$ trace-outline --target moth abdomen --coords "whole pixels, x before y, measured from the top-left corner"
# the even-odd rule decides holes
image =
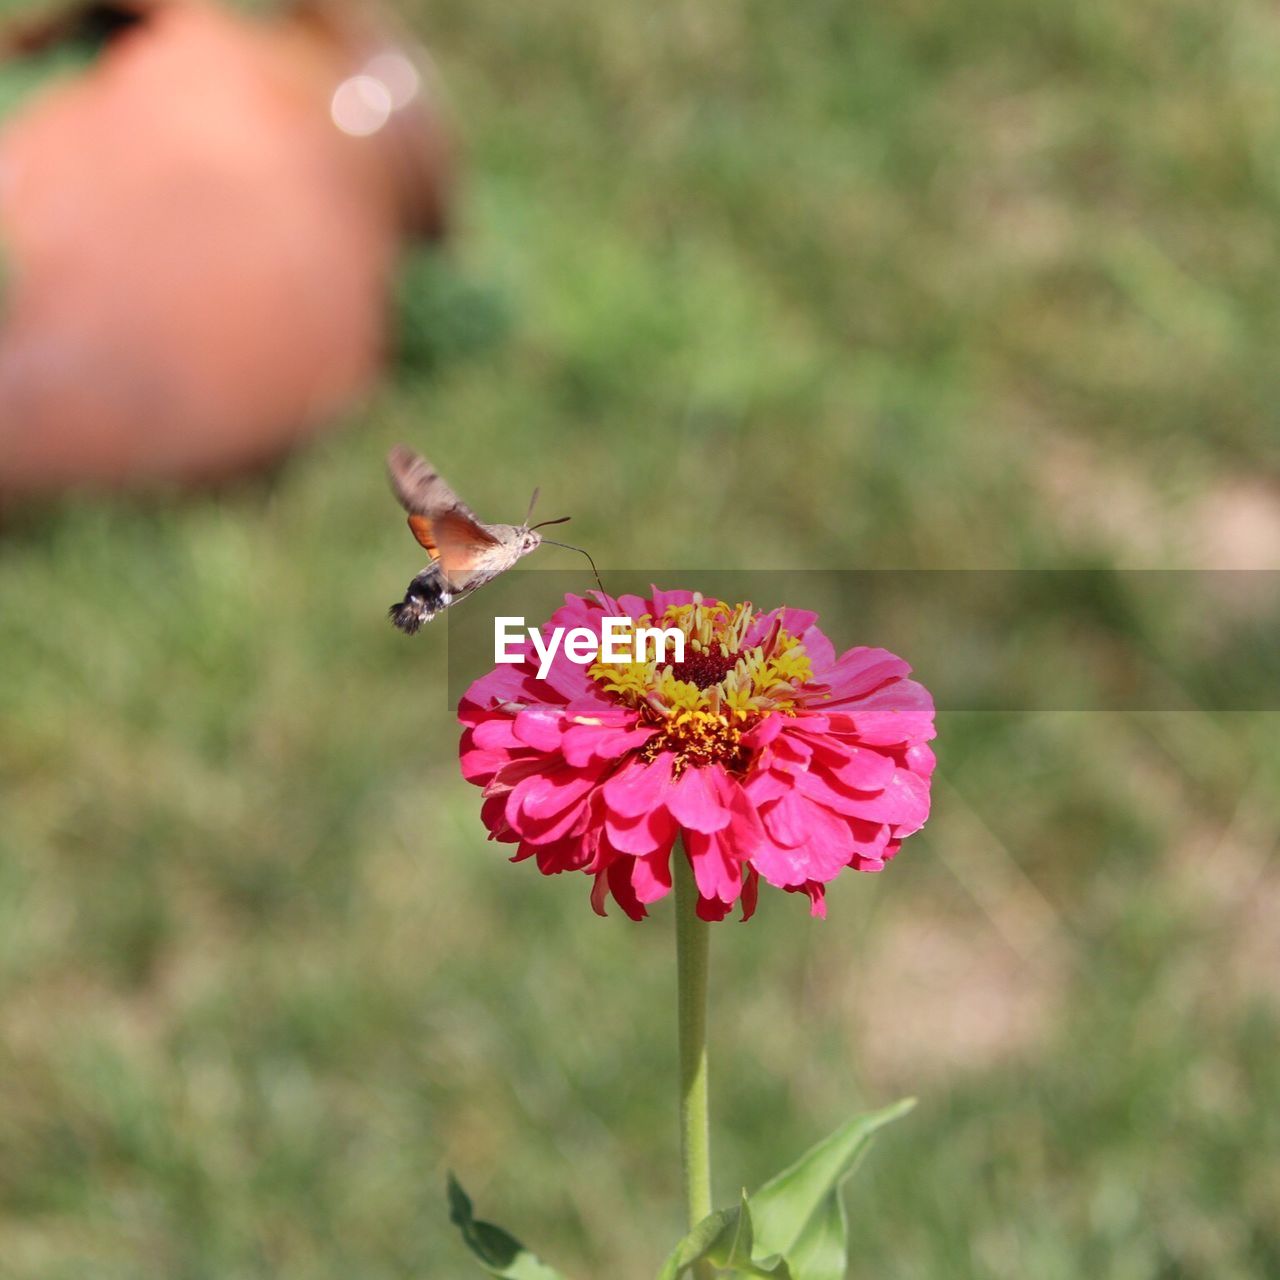
[[[413,635],[426,623],[451,603],[453,596],[436,564],[431,564],[411,581],[402,601],[392,605],[389,610],[389,616],[396,627],[408,634]]]

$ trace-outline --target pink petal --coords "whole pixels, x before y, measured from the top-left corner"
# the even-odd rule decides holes
[[[858,738],[869,745],[894,745],[931,739],[935,736],[934,721],[935,710],[931,695],[918,682],[903,679],[895,681],[864,698],[843,703],[840,709],[852,716],[854,729]]]
[[[563,710],[543,705],[527,706],[517,714],[513,725],[514,735],[521,743],[545,752],[552,752],[559,746],[563,732]]]
[[[907,676],[911,670],[910,665],[901,658],[882,648],[857,647],[844,652],[825,675],[825,682],[830,686],[833,702],[866,696],[889,681]]]
[[[746,863],[765,842],[767,837],[757,808],[748,798],[739,782],[726,780],[729,788],[729,806],[731,817],[730,825],[720,836],[738,860]]]
[[[818,615],[810,611],[787,607],[783,607],[755,617],[743,637],[743,648],[749,648],[761,644],[773,630],[776,620],[791,636],[799,637],[816,623]]]
[[[767,832],[773,841],[790,849],[796,849],[805,843],[809,835],[805,821],[809,806],[798,797],[793,790],[788,789],[777,801],[763,810],[761,815]]]
[[[789,847],[767,840],[752,858],[752,865],[769,884],[781,888],[796,888],[810,878],[811,861],[807,851],[802,847]]]
[[[651,603],[643,598],[633,594],[625,594],[615,598],[622,614],[613,616],[625,615],[637,620],[651,611]]]
[[[836,661],[834,646],[827,636],[815,626],[808,627],[801,638],[813,672],[815,681],[825,682],[826,674]]]
[[[886,824],[879,824],[852,818],[847,819],[853,850],[852,857],[860,863],[872,862],[882,866],[891,837],[891,828]]]
[[[717,922],[722,920],[728,915],[732,908],[732,902],[727,902],[717,899],[710,899],[699,896],[696,906],[696,913],[699,919],[708,922]]]
[[[862,742],[870,746],[893,746],[930,739],[935,736],[932,713],[891,711],[860,712],[856,717],[858,736]]]
[[[853,747],[848,749],[846,757],[842,763],[834,767],[828,767],[826,771],[836,782],[849,789],[861,791],[878,791],[887,786],[895,771],[895,765],[892,757],[866,748]]]
[[[462,735],[459,758],[461,771],[465,779],[478,785],[483,785],[513,759],[509,750],[497,749],[483,749],[475,746],[474,731],[469,729]]]
[[[615,899],[630,918],[637,921],[644,919],[647,914],[644,904],[638,899],[633,889],[630,874],[631,869],[626,859],[619,859],[609,866],[607,873],[609,888]]]
[[[636,760],[627,761],[604,785],[604,795],[609,807],[614,813],[627,818],[641,815],[662,805],[670,783],[674,758],[669,752],[662,752],[651,764]]]
[[[663,591],[651,585],[651,612],[655,621],[661,619],[667,608],[673,605],[686,605],[692,603],[694,594],[690,591],[680,590]],[[712,597],[704,597],[704,602],[710,604],[719,603]]]
[[[607,701],[593,681],[592,687],[587,693],[568,702],[564,708],[566,716],[576,722],[612,726],[632,725],[636,723],[637,715],[635,711],[616,702]]]
[[[648,812],[635,817],[622,817],[606,809],[605,828],[608,839],[617,850],[631,854],[646,854],[660,848],[669,848],[674,842],[677,832],[677,826],[664,808],[660,806]]]
[[[810,913],[812,918],[826,919],[825,889],[824,885],[811,882],[790,891],[797,892],[802,892],[808,895],[810,899]]]
[[[692,866],[698,890],[702,897],[732,904],[740,894],[742,880],[742,864],[730,854],[727,843],[718,832],[712,835],[690,830],[685,837],[686,850]]]
[[[592,774],[563,768],[548,770],[544,768],[519,781],[506,797],[505,816],[508,824],[533,843],[546,843],[560,839],[574,831],[582,818],[582,802],[596,786],[596,779]]]
[[[765,770],[751,774],[743,786],[744,791],[752,805],[759,808],[771,800],[775,800],[789,792],[794,784],[783,774]]]
[[[768,875],[767,867],[771,867],[773,875],[783,877],[788,885],[803,879],[824,882],[834,879],[846,865],[853,850],[853,840],[848,823],[827,808],[792,793],[768,808],[762,815],[766,830],[773,839],[774,850],[782,846],[782,857],[771,852],[753,859],[754,864]]]
[[[598,829],[599,821],[591,803],[591,796],[587,798],[570,805],[558,813],[535,817],[523,812],[519,820],[520,835],[529,842],[536,844],[547,844],[569,838],[580,839],[589,833],[594,822]]]
[[[516,736],[513,720],[500,716],[495,716],[477,725],[470,731],[475,746],[482,749],[513,750],[526,745]]]
[[[820,703],[801,703],[795,716],[791,717],[783,717],[784,728],[792,735],[801,737],[812,745],[819,743],[828,736],[831,730],[830,718],[820,707]]]
[[[746,733],[742,735],[742,743],[752,750],[759,750],[773,741],[782,731],[788,718],[780,714],[771,714],[761,721]]]
[[[805,796],[827,806],[839,813],[861,816],[867,816],[864,811],[867,804],[881,793],[865,793],[853,790],[834,779],[825,771],[812,771],[794,775],[794,788]]]
[[[906,765],[912,772],[925,779],[931,778],[936,765],[936,756],[932,749],[924,743],[917,743],[906,751]]]
[[[512,791],[522,780],[547,772],[548,764],[547,758],[528,752],[524,752],[517,756],[510,756],[504,766],[484,787],[485,797]]]
[[[546,875],[559,874],[568,871],[580,870],[590,861],[590,853],[582,841],[577,839],[568,839],[549,844],[535,845],[528,842],[521,843],[519,856],[521,860],[531,852],[535,855],[540,872]]]
[[[558,626],[564,627],[566,632],[575,627],[585,627],[598,633],[605,610],[597,601],[589,597],[580,597],[567,593],[564,604],[556,610],[548,625],[553,629]]]
[[[495,704],[515,701],[541,701],[537,681],[532,678],[533,674],[520,665],[502,664],[473,683],[464,695],[460,705],[460,717],[465,717],[473,707],[489,712]]]
[[[591,894],[591,905],[596,914],[607,917],[605,906],[608,892],[607,869],[602,869],[596,872]]]
[[[657,850],[649,854],[632,858],[631,884],[640,903],[650,903],[663,897],[670,891],[672,884],[672,874],[670,864],[671,848]]]
[[[609,725],[585,725],[575,724],[566,731],[560,745],[565,759],[572,767],[584,766],[595,760],[615,759],[643,745],[656,731],[653,727],[621,728]]]
[[[785,732],[778,735],[770,745],[770,762],[782,765],[806,766],[813,755],[813,748],[803,735]]]
[[[668,792],[666,799],[667,810],[686,829],[707,833],[721,830],[730,824],[730,814],[724,802],[722,787],[726,777],[719,765],[686,768]]]
[[[842,811],[865,820],[894,824],[900,835],[909,834],[922,827],[928,816],[930,807],[928,782],[906,769],[896,769],[890,783],[878,794],[858,799]]]
[[[542,772],[527,779],[519,784],[513,793],[522,813],[532,818],[546,818],[562,812],[589,793],[596,785],[597,777],[590,772],[561,768]]]
[[[501,795],[484,799],[481,808],[481,820],[490,834],[490,839],[506,843],[519,841],[519,835],[512,831],[505,818],[505,796]]]

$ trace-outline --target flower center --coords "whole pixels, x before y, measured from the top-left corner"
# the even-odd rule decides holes
[[[721,682],[727,673],[736,665],[737,655],[724,652],[689,651],[683,661],[666,663],[664,669],[670,671],[676,680],[689,683],[702,691]]]
[[[690,604],[669,606],[656,626],[679,629],[687,637],[682,661],[595,663],[588,673],[620,701],[637,709],[643,721],[659,729],[646,744],[641,757],[650,761],[663,751],[675,754],[677,773],[685,767],[719,763],[732,770],[744,770],[748,762],[740,737],[753,724],[773,712],[792,714],[797,691],[813,675],[803,644],[784,630],[778,621],[750,647],[743,643],[758,618],[749,602],[734,606],[696,596]],[[653,619],[646,614],[634,626],[653,627]]]
[[[678,776],[686,767],[719,763],[734,771],[744,771],[748,763],[750,753],[741,743],[741,730],[731,724],[726,716],[700,711],[680,711],[662,723],[661,730],[647,741],[641,751],[641,758],[650,763],[662,752],[672,752],[676,758],[674,773]]]

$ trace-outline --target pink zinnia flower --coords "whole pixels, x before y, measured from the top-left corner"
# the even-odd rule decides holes
[[[534,858],[544,875],[579,870],[594,877],[593,906],[602,914],[609,893],[634,920],[672,888],[671,853],[678,835],[693,869],[702,919],[722,920],[740,898],[744,920],[755,908],[759,880],[810,897],[812,915],[825,916],[824,887],[846,867],[877,872],[929,815],[934,707],[928,691],[908,678],[909,664],[886,650],[858,646],[838,656],[811,612],[786,607],[762,614],[687,592],[654,590],[650,599],[569,596],[544,629],[586,627],[599,637],[602,618],[628,616],[639,626],[677,627],[687,636],[684,661],[577,664],[560,652],[542,681],[530,647],[522,664],[501,666],[471,685],[459,706],[462,774],[485,790],[482,816],[492,839],[518,846],[512,861]]]

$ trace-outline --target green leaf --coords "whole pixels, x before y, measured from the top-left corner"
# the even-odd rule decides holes
[[[696,1225],[676,1246],[665,1262],[656,1280],[677,1280],[680,1275],[695,1262],[709,1255],[710,1251],[726,1233],[732,1238],[736,1232],[739,1209],[715,1211]]]
[[[492,1275],[512,1280],[564,1280],[560,1273],[543,1263],[510,1234],[495,1225],[474,1219],[470,1200],[452,1173],[448,1176],[448,1194],[451,1220],[459,1229],[465,1243],[482,1267]]]
[[[751,1264],[753,1258],[754,1234],[747,1194],[744,1187],[732,1238],[722,1258],[716,1255],[716,1265],[726,1268],[733,1268]]]
[[[748,1195],[744,1189],[734,1232],[728,1248],[724,1250],[717,1245],[709,1255],[714,1264],[737,1275],[756,1277],[766,1277],[770,1280],[794,1280],[787,1261],[777,1254],[760,1256],[755,1248],[754,1229]]]
[[[906,1099],[881,1110],[853,1118],[802,1156],[797,1162],[764,1185],[748,1200],[754,1229],[754,1257],[777,1253],[789,1259],[793,1280],[843,1280],[848,1225],[839,1193],[840,1184],[848,1177],[878,1129],[909,1111],[915,1104],[915,1099]]]
[[[793,1276],[800,1280],[845,1280],[848,1267],[848,1218],[842,1194],[838,1187],[829,1193],[807,1224],[788,1255]]]
[[[718,1269],[731,1271],[734,1275],[761,1278],[765,1280],[793,1280],[785,1261],[779,1257],[757,1258],[753,1256],[753,1229],[745,1191],[741,1205],[730,1209],[715,1211],[691,1230],[669,1257],[657,1280],[675,1280],[697,1261],[705,1258]]]

